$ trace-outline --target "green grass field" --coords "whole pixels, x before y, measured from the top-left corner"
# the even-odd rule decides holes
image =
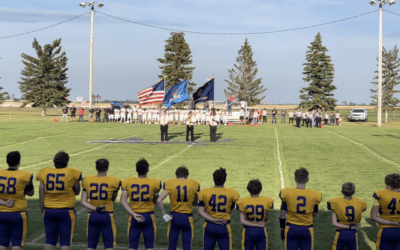
[[[289,124],[263,125],[256,127],[219,127],[217,133],[219,139],[233,139],[229,142],[222,142],[211,145],[165,144],[115,144],[85,143],[90,141],[134,137],[139,137],[147,141],[159,141],[159,125],[112,124],[108,123],[53,123],[54,118],[60,116],[60,110],[50,110],[47,117],[40,117],[40,111],[32,109],[1,109],[0,110],[0,156],[4,158],[0,163],[0,168],[6,168],[5,156],[9,151],[18,150],[22,155],[21,168],[36,174],[39,169],[52,165],[53,156],[61,149],[71,154],[69,166],[75,167],[83,171],[83,176],[95,174],[95,161],[100,158],[107,158],[110,162],[109,174],[117,176],[122,179],[135,175],[135,162],[143,157],[150,161],[150,176],[165,180],[174,177],[175,169],[181,165],[188,167],[191,177],[200,182],[203,188],[213,186],[212,172],[219,167],[227,168],[228,175],[226,186],[237,189],[243,197],[248,195],[246,187],[249,180],[259,178],[263,184],[262,195],[269,196],[275,200],[275,210],[271,212],[271,219],[268,226],[269,246],[272,250],[284,249],[280,236],[278,218],[280,203],[278,196],[281,187],[295,187],[293,172],[300,167],[306,167],[310,173],[310,181],[308,187],[322,192],[323,196],[319,214],[315,220],[315,249],[331,249],[335,230],[331,225],[331,213],[326,208],[326,201],[340,195],[342,182],[351,181],[357,185],[355,196],[368,201],[368,210],[364,213],[359,238],[360,249],[375,249],[377,226],[369,220],[369,215],[374,191],[384,188],[384,177],[388,174],[400,171],[400,123],[388,123],[377,129],[374,123],[344,123],[342,127],[326,127],[322,129],[298,129]],[[29,223],[25,249],[42,249],[45,240],[43,224],[38,201],[38,189],[39,183],[35,180],[36,195],[28,202]],[[115,205],[115,213],[117,225],[117,249],[127,249],[127,215],[118,201]],[[86,221],[87,211],[77,203],[78,218],[73,249],[86,249]],[[156,248],[167,248],[167,225],[162,219],[156,206],[157,224],[157,235]],[[231,221],[233,233],[233,249],[241,249],[241,228],[238,211],[233,211]],[[202,249],[202,229],[203,221],[194,210],[195,232],[193,249]],[[169,131],[171,141],[185,141],[185,127],[172,125]],[[198,141],[209,141],[209,126],[196,126],[195,135]],[[98,249],[104,249],[101,242]]]

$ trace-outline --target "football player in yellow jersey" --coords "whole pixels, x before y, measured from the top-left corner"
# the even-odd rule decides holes
[[[385,178],[386,189],[380,190],[375,192],[373,196],[375,199],[371,212],[371,220],[372,220],[378,223],[378,232],[376,246],[376,250],[396,249],[396,250],[400,249],[400,191],[399,193],[400,185],[400,175],[396,174],[389,174]]]
[[[128,225],[129,249],[132,250],[138,248],[140,236],[143,230],[143,236],[146,250],[154,249],[154,245],[156,233],[156,221],[154,213],[154,204],[157,203],[158,194],[161,188],[161,180],[153,178],[148,178],[147,175],[149,171],[149,164],[145,159],[141,159],[136,164],[136,170],[138,174],[138,177],[129,177],[122,181],[122,192],[120,200],[121,204],[128,213],[130,215]],[[128,196],[130,200],[130,204],[127,203]]]
[[[100,159],[96,161],[96,169],[98,173],[96,176],[86,176],[82,182],[82,190],[81,204],[90,210],[88,216],[87,236],[88,238],[88,250],[95,250],[99,241],[100,233],[102,234],[105,250],[111,250],[115,249],[116,233],[115,221],[113,213],[113,204],[117,197],[121,184],[121,180],[114,176],[107,176],[109,165],[109,161],[106,159]]]
[[[312,250],[314,245],[313,217],[316,217],[318,212],[318,205],[322,199],[321,193],[315,190],[306,189],[306,185],[309,180],[308,176],[309,174],[305,168],[300,168],[295,171],[295,181],[298,187],[294,188],[288,188],[282,189],[279,195],[282,201],[280,216],[281,237],[285,242],[285,250]]]
[[[239,192],[231,188],[225,188],[224,185],[227,176],[225,168],[220,168],[213,173],[213,177],[215,185],[213,188],[207,188],[200,191],[199,194],[198,214],[206,221],[203,228],[204,240],[204,250],[213,250],[217,241],[220,250],[228,250],[232,249],[232,232],[230,224],[230,214],[240,196]]]
[[[337,228],[332,249],[333,250],[358,250],[358,241],[357,230],[362,225],[360,224],[362,213],[366,210],[367,206],[366,201],[356,198],[352,197],[355,192],[355,184],[351,182],[347,182],[342,185],[342,191],[343,197],[339,197],[332,199],[327,202],[328,210],[333,210],[332,217],[332,225]]]
[[[32,173],[25,171],[19,169],[21,156],[18,151],[14,151],[7,154],[7,163],[9,167],[7,170],[3,169],[0,170],[0,250],[4,250],[9,249],[9,245],[11,241],[13,250],[21,250],[23,247],[27,232],[27,202],[24,195],[33,196],[34,194],[34,188],[32,183],[33,177]]]
[[[192,241],[194,234],[194,224],[192,210],[193,212],[193,206],[197,206],[198,200],[197,194],[200,190],[200,185],[196,180],[188,179],[189,173],[188,169],[182,165],[175,172],[176,177],[165,182],[163,187],[164,191],[159,197],[157,201],[165,221],[167,222],[170,220],[169,215],[165,214],[163,206],[163,201],[169,194],[172,219],[169,224],[167,233],[169,242],[168,247],[169,250],[176,250],[180,232],[182,232],[182,245],[184,250],[190,250]]]
[[[273,199],[269,198],[265,196],[258,196],[262,190],[262,186],[261,182],[257,179],[250,181],[247,186],[247,190],[248,190],[251,196],[239,199],[236,203],[237,204],[237,208],[240,212],[240,221],[243,226],[242,241],[242,249],[245,250],[263,250],[268,249],[268,241],[266,229],[267,224],[269,217],[269,210],[273,208]]]
[[[40,182],[39,191],[39,201],[41,210],[43,214],[46,238],[44,250],[54,250],[59,238],[61,250],[70,250],[74,233],[76,222],[75,201],[75,196],[80,194],[80,182],[82,178],[82,171],[68,166],[69,159],[69,155],[62,151],[56,154],[53,160],[55,168],[51,167],[47,167],[40,170],[37,174],[37,178]]]

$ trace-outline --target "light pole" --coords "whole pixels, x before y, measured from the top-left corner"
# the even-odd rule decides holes
[[[382,121],[382,21],[382,15],[383,9],[382,11],[383,5],[387,4],[391,5],[395,4],[395,0],[376,0],[371,0],[370,3],[372,6],[376,6],[377,1],[379,2],[379,45],[378,74],[378,98],[377,103],[378,105],[377,110],[378,108],[377,122],[378,127],[381,127]]]
[[[84,8],[87,6],[91,8],[91,28],[90,47],[90,73],[89,92],[89,107],[92,107],[93,103],[93,54],[94,34],[94,9],[96,2],[98,7],[99,8],[100,8],[104,7],[104,3],[98,2],[90,1],[92,2],[82,2],[78,5]]]

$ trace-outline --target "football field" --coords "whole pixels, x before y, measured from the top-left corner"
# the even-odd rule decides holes
[[[249,179],[259,179],[263,185],[262,195],[273,198],[275,203],[267,229],[268,233],[269,249],[284,249],[280,236],[278,217],[281,203],[278,194],[282,187],[295,187],[294,171],[301,167],[307,168],[310,173],[308,187],[322,192],[323,199],[319,207],[320,211],[314,222],[315,234],[315,249],[331,249],[335,231],[331,224],[331,212],[327,210],[326,201],[340,195],[341,185],[348,180],[356,184],[356,197],[366,200],[368,204],[368,210],[363,214],[362,227],[359,233],[359,249],[375,249],[377,226],[369,218],[373,194],[376,190],[385,188],[384,177],[388,174],[400,172],[400,123],[391,123],[378,128],[372,123],[345,123],[340,127],[325,127],[321,129],[296,128],[291,124],[268,124],[257,127],[219,126],[217,132],[218,143],[201,143],[209,140],[209,126],[195,126],[195,144],[173,143],[185,140],[186,126],[170,125],[169,132],[170,143],[139,143],[139,139],[149,142],[160,140],[159,125],[145,125],[110,123],[54,123],[55,113],[43,118],[36,112],[0,113],[0,168],[7,168],[5,158],[7,153],[14,150],[20,151],[22,156],[20,169],[31,171],[35,175],[41,168],[53,166],[52,159],[58,151],[63,150],[70,154],[69,166],[83,170],[83,176],[96,174],[95,160],[106,157],[110,162],[109,175],[115,175],[121,179],[136,175],[135,162],[141,158],[146,158],[150,164],[149,177],[159,178],[163,181],[173,178],[177,167],[184,165],[189,169],[190,177],[200,182],[202,188],[213,187],[212,173],[219,167],[226,168],[228,176],[225,186],[236,189],[244,197],[249,195],[246,189]],[[39,207],[38,196],[39,181],[34,180],[35,194],[28,202],[29,222],[25,249],[42,249],[45,239],[43,223]],[[72,249],[86,249],[86,232],[87,210],[81,207],[79,201],[76,206],[77,224]],[[127,249],[127,214],[117,200],[115,211],[117,233],[117,249]],[[161,217],[158,207],[156,207],[157,225],[156,249],[167,249],[167,225]],[[239,222],[239,212],[235,210],[232,213],[233,249],[241,249],[241,237],[242,227]],[[192,249],[202,249],[202,232],[203,220],[194,210],[195,234]],[[98,249],[104,249],[100,241]],[[128,142],[135,137],[135,143]]]

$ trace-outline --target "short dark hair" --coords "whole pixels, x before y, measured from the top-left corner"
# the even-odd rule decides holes
[[[301,183],[299,184],[303,184],[307,182],[308,181],[308,177],[309,173],[306,168],[300,168],[295,171],[295,178],[296,182]]]
[[[55,168],[63,168],[67,167],[69,160],[69,156],[66,152],[62,151],[59,151],[55,156],[53,160]]]
[[[395,173],[391,174],[390,174],[385,177],[385,184],[389,186],[394,189],[399,189],[400,187],[400,175]]]
[[[254,180],[250,180],[247,186],[247,189],[251,195],[256,195],[260,194],[260,193],[262,190],[262,183],[257,179],[252,179]]]
[[[226,175],[226,169],[222,168],[221,168],[217,170],[213,173],[213,179],[216,186],[220,186],[225,184],[224,183],[226,182],[227,173]]]
[[[21,156],[19,152],[20,151],[12,151],[7,154],[7,165],[8,163],[9,167],[13,167],[17,166],[20,162]]]
[[[136,164],[136,170],[139,175],[144,175],[148,173],[149,171],[149,164],[146,159],[143,158],[139,160]]]
[[[100,159],[96,161],[96,170],[99,172],[106,172],[108,170],[109,166],[109,161],[106,159]]]
[[[176,170],[175,174],[177,178],[185,178],[189,176],[189,171],[185,166],[181,166]]]
[[[342,191],[343,195],[347,196],[348,197],[352,197],[350,196],[354,195],[355,191],[355,184],[351,182],[347,182],[342,185]]]

